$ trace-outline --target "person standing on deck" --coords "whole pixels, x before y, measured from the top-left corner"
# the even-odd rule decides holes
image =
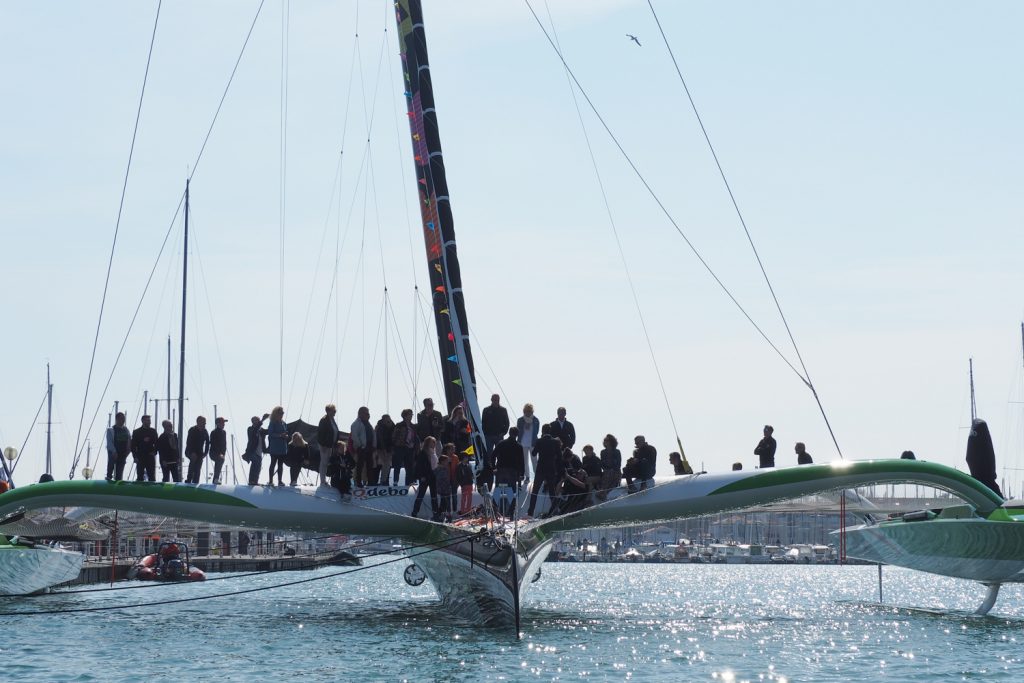
[[[440,441],[443,436],[444,426],[445,420],[441,413],[434,409],[434,404],[432,398],[426,398],[423,400],[424,410],[417,415],[416,430],[418,438],[421,444],[428,436],[433,437],[436,441]]]
[[[162,421],[163,431],[158,438],[157,446],[162,474],[162,482],[167,482],[172,480],[176,483],[181,481],[179,464],[180,458],[178,437],[173,430],[173,424],[169,419]]]
[[[210,459],[214,463],[213,484],[218,486],[221,482],[221,475],[226,456],[227,448],[227,435],[224,426],[228,419],[221,417],[217,417],[215,421],[215,428],[210,435]]]
[[[508,412],[505,407],[500,405],[500,398],[499,394],[492,394],[491,399],[491,404],[482,410],[482,427],[485,437],[486,455],[490,456],[498,442],[502,440],[508,431],[510,424]]]
[[[607,434],[603,441],[603,448],[599,455],[603,472],[598,497],[606,501],[609,491],[620,486],[623,477],[621,453],[618,448],[618,440],[611,434]]]
[[[393,450],[392,455],[392,465],[394,470],[393,481],[394,485],[398,486],[401,469],[405,468],[405,486],[410,486],[414,479],[413,471],[415,454],[418,444],[416,432],[416,426],[412,423],[413,411],[407,407],[401,414],[402,420],[396,425],[392,435]]]
[[[388,485],[393,455],[393,434],[396,427],[389,414],[384,414],[375,426],[374,472],[370,479],[370,485]]]
[[[798,458],[798,465],[812,464],[813,460],[810,454],[806,450],[805,444],[802,442],[796,442],[794,450]]]
[[[335,418],[337,410],[335,404],[326,404],[324,417],[319,421],[317,433],[317,443],[320,457],[319,468],[319,487],[328,486],[327,471],[331,456],[334,452],[338,439],[339,430]]]
[[[559,440],[551,436],[551,426],[546,424],[541,429],[541,436],[537,441],[534,448],[537,458],[528,511],[528,515],[533,517],[539,493],[543,485],[553,506],[557,492],[559,480],[559,465],[561,460],[562,446]]]
[[[199,415],[195,425],[188,430],[185,446],[185,455],[189,462],[186,483],[198,484],[203,461],[210,449],[210,437],[206,427],[206,418]]]
[[[262,418],[255,416],[251,417],[251,425],[247,430],[247,444],[243,459],[250,464],[248,484],[252,486],[258,485],[259,477],[262,467],[262,455],[267,450],[265,440],[268,431],[262,427],[262,422],[268,419],[269,414],[264,414]]]
[[[126,418],[124,413],[118,412],[115,417],[115,424],[108,432],[108,458],[106,480],[122,481],[127,458],[131,450],[131,434],[125,425]]]
[[[268,482],[267,486],[273,486],[274,475],[276,471],[279,486],[283,486],[283,471],[284,461],[287,455],[289,439],[288,427],[284,420],[285,410],[280,406],[276,406],[271,412],[267,433],[270,457],[270,464]]]
[[[461,457],[465,457],[465,452],[470,447],[471,428],[469,422],[465,416],[465,410],[461,404],[454,408],[450,417],[444,424],[443,442],[446,444],[450,443],[454,445],[456,453]]]
[[[775,465],[776,442],[772,435],[774,430],[771,425],[765,425],[763,431],[763,437],[754,450],[754,454],[759,455],[759,468],[773,468]]]
[[[415,457],[414,475],[418,483],[416,496],[412,512],[412,517],[417,517],[424,497],[428,488],[430,492],[431,510],[436,513],[438,508],[437,492],[434,479],[434,469],[437,465],[437,458],[435,453],[436,445],[436,439],[432,436],[428,436],[423,442]]]
[[[535,473],[537,464],[536,458],[533,454],[533,448],[538,439],[540,428],[539,420],[534,415],[534,406],[530,403],[526,403],[523,408],[523,415],[517,420],[518,442],[522,448],[524,467],[524,483],[529,483],[531,479],[531,473]]]
[[[637,478],[640,482],[638,490],[642,491],[654,486],[654,478],[656,471],[656,461],[657,453],[655,447],[648,443],[643,435],[639,435],[635,437],[635,444],[634,457],[637,463]]]
[[[496,481],[495,496],[501,491],[502,498],[498,502],[501,514],[507,517],[513,516],[520,489],[525,473],[525,463],[518,438],[519,434],[517,427],[512,427],[509,431],[509,436],[497,444],[493,452],[496,471]],[[511,494],[508,499],[503,498],[511,488]]]
[[[572,449],[576,441],[576,435],[574,425],[566,419],[566,409],[560,406],[557,410],[557,419],[551,423],[551,436],[560,440],[564,448]]]
[[[366,406],[358,408],[357,418],[350,427],[350,437],[355,451],[356,469],[356,487],[362,487],[370,483],[369,478],[373,470],[373,453],[375,446],[375,434],[373,426],[370,422],[370,412]]]
[[[137,475],[137,481],[155,481],[156,456],[158,435],[155,429],[151,427],[151,418],[148,414],[141,417],[142,426],[133,431],[131,439],[131,449],[136,459]]]

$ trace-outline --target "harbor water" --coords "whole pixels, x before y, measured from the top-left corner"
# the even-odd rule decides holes
[[[8,599],[3,610],[46,613],[4,617],[3,656],[6,681],[275,680],[332,681],[353,680],[463,680],[806,681],[892,680],[897,681],[1019,680],[1024,654],[1019,641],[1024,625],[1024,592],[1007,585],[990,617],[971,616],[985,590],[973,583],[891,568],[883,572],[884,604],[878,604],[877,568],[870,566],[818,566],[548,563],[525,599],[521,641],[515,639],[511,628],[484,628],[445,617],[428,584],[409,588],[401,577],[408,560],[376,567],[383,558],[375,558],[368,569],[340,577],[348,568],[329,567],[316,570],[109,592],[91,592]],[[211,599],[124,610],[73,612],[67,610],[147,603],[271,587],[317,577],[310,582]]]

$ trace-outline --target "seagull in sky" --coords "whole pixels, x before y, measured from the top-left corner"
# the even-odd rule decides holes
[[[638,38],[634,35],[630,34],[626,34],[627,37],[634,42],[639,46],[641,46],[641,44]]]

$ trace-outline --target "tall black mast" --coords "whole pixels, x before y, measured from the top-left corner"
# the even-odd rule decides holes
[[[420,0],[397,0],[396,16],[405,81],[405,90],[428,266],[447,410],[451,412],[459,404],[465,404],[467,416],[473,428],[473,442],[479,453],[482,445],[480,437],[480,413],[477,401],[475,375],[468,335],[468,328],[454,228],[438,126]]]
[[[184,222],[183,263],[182,306],[180,346],[179,380],[178,415],[178,433],[179,455],[177,466],[179,477],[181,473],[182,464],[184,457],[184,434],[183,430],[184,418],[183,402],[184,398],[185,364],[187,280],[189,209],[189,180],[186,180]]]

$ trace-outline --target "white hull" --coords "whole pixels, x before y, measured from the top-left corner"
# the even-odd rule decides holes
[[[56,585],[70,581],[78,577],[85,557],[80,553],[56,548],[40,547],[31,548],[14,546],[0,548],[0,595],[13,596],[43,592]]]

